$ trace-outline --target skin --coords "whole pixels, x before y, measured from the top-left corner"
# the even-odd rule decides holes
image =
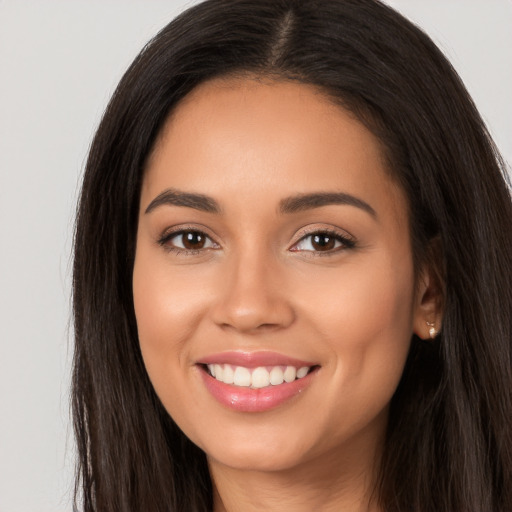
[[[379,510],[369,499],[386,426],[389,403],[402,373],[412,334],[428,338],[427,321],[436,321],[436,303],[429,271],[422,269],[419,282],[415,284],[406,198],[387,170],[380,142],[358,121],[309,85],[245,79],[214,80],[198,87],[179,104],[165,125],[150,158],[142,186],[133,289],[140,344],[148,374],[162,403],[187,436],[206,452],[215,489],[215,511],[245,510],[346,511]],[[270,350],[320,365],[307,388],[300,395],[269,411],[252,413],[234,411],[216,401],[205,387],[196,362],[209,354],[232,350],[255,351]],[[331,204],[285,214],[279,211],[281,202],[287,197],[314,192],[346,193],[368,204],[375,214],[353,204]],[[218,202],[220,213],[207,212],[188,206],[160,204],[145,213],[152,201],[168,188],[208,196]],[[202,249],[185,251],[181,235],[158,241],[172,229],[192,229],[208,236]],[[353,246],[337,242],[332,249],[313,246],[310,233],[328,229],[352,240]]]

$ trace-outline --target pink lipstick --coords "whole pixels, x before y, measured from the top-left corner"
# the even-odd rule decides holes
[[[297,359],[273,352],[242,352],[235,351],[210,355],[198,361],[202,379],[208,391],[223,405],[231,409],[242,412],[262,412],[275,408],[297,396],[310,385],[319,366],[315,363]]]

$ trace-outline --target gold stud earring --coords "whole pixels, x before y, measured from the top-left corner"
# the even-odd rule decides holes
[[[433,339],[435,338],[437,334],[437,330],[435,328],[435,322],[429,322],[427,321],[426,323],[429,328],[429,335],[431,339]]]

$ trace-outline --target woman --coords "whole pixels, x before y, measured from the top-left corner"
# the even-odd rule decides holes
[[[458,77],[429,38],[395,12],[374,0],[207,1],[178,16],[142,51],[123,78],[105,114],[90,151],[77,220],[74,275],[74,303],[76,340],[73,403],[80,461],[78,487],[84,510],[198,510],[504,511],[512,508],[511,369],[511,201],[503,166],[481,120]]]

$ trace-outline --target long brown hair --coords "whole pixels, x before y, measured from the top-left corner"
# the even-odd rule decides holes
[[[376,494],[384,510],[427,512],[512,511],[512,203],[504,167],[483,123],[457,74],[429,38],[399,14],[375,0],[208,0],[184,12],[160,32],[140,53],[121,81],[105,113],[90,149],[76,222],[74,265],[74,304],[75,348],[72,401],[78,450],[76,506],[85,511],[209,511],[212,506],[212,488],[204,454],[185,437],[161,405],[149,381],[139,349],[131,288],[140,187],[145,164],[159,130],[174,106],[197,85],[216,76],[248,73],[313,84],[353,113],[381,140],[388,152],[390,171],[406,192],[409,202],[412,244],[416,265],[428,258],[430,240],[437,239],[442,253],[441,269],[445,286],[443,329],[435,342],[425,343],[414,337],[402,380],[392,400],[389,426]]]

